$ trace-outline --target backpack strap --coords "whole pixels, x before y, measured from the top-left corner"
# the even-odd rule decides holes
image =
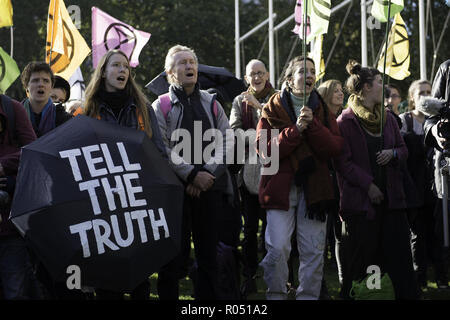
[[[169,113],[172,107],[172,103],[171,102],[169,93],[164,93],[166,94],[161,95],[158,97],[160,104],[160,108],[164,116],[165,120],[167,120],[168,113]]]
[[[216,118],[217,118],[218,114],[218,108],[216,100],[214,100],[213,107],[213,113]]]
[[[136,113],[137,117],[138,125],[139,130],[144,131],[145,131],[145,126],[142,113],[140,112],[138,108],[136,108]],[[150,118],[150,115],[149,116]]]
[[[12,144],[15,140],[15,114],[13,104],[12,105],[12,100],[7,96],[2,94],[1,97],[1,101],[3,110],[5,113],[8,121],[7,128],[10,141],[8,141]]]
[[[82,114],[83,114],[83,109],[81,106],[77,108],[73,113],[73,115],[74,117],[79,115]]]
[[[218,108],[215,94],[211,105],[211,111],[214,116],[213,117],[214,127],[217,128],[217,124]]]
[[[405,112],[405,120],[407,127],[407,132],[409,132],[414,133],[413,122],[413,118],[411,112],[407,112],[406,114]]]

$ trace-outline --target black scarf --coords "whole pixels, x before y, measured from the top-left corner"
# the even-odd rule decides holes
[[[112,110],[116,117],[118,119],[121,109],[127,106],[127,102],[128,102],[130,98],[126,92],[126,90],[121,90],[114,92],[108,92],[103,88],[101,88],[98,93],[98,98],[107,106]]]

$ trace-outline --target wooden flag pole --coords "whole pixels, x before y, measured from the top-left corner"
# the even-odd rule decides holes
[[[50,47],[49,59],[49,63],[48,63],[51,67],[52,50],[54,38],[55,21],[56,5],[56,1],[58,0],[56,0],[52,3],[54,3],[54,8],[52,20],[52,33]],[[52,0],[50,2],[50,6],[52,2]],[[49,18],[48,16],[48,20],[49,22]]]

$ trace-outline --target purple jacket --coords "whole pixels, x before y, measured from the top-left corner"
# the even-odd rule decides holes
[[[35,140],[36,136],[24,107],[23,107],[21,103],[12,99],[12,106],[14,110],[15,120],[15,137],[17,144],[11,144],[9,134],[7,127],[9,125],[6,113],[4,111],[0,101],[0,121],[2,122],[3,130],[0,134],[0,163],[4,170],[6,177],[13,178],[7,181],[14,181],[18,171],[21,148]],[[9,207],[5,208],[0,208],[0,213],[2,220],[0,223],[0,237],[14,234],[17,232],[12,223],[8,220],[9,214]],[[10,190],[10,185],[6,187]]]
[[[356,116],[351,108],[346,108],[338,118],[337,121],[341,134],[345,141],[342,155],[335,159],[335,164],[340,192],[340,213],[342,218],[350,214],[373,214],[374,210],[368,195],[368,190],[370,185],[374,179],[371,173],[370,163],[365,135],[358,121]],[[393,114],[387,110],[387,116],[386,123],[383,134],[384,136],[384,144],[383,149],[395,149],[397,153],[397,159],[392,159],[386,166],[386,183],[388,206],[391,209],[401,209],[406,207],[405,195],[403,187],[403,171],[401,170],[400,162],[405,162],[407,158],[408,154],[407,148],[400,134],[397,122]]]

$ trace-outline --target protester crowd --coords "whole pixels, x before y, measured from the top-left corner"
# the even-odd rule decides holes
[[[2,299],[123,299],[124,293],[101,288],[68,289],[65,284],[55,280],[12,223],[9,216],[21,154],[20,149],[80,114],[110,123],[145,132],[184,186],[180,250],[177,256],[158,270],[157,290],[160,300],[179,299],[179,281],[188,275],[193,281],[193,297],[199,300],[246,299],[257,291],[258,272],[263,271],[267,299],[286,300],[291,289],[298,300],[316,300],[326,298],[324,266],[329,250],[336,263],[335,271],[340,283],[340,298],[353,300],[355,283],[364,282],[369,274],[368,268],[375,266],[390,279],[396,299],[420,299],[428,280],[435,281],[440,289],[448,289],[448,250],[443,243],[441,166],[450,145],[438,130],[443,121],[439,116],[428,117],[419,108],[427,96],[439,97],[449,109],[450,93],[450,60],[442,64],[432,84],[425,80],[413,81],[405,98],[397,86],[390,84],[383,88],[382,75],[376,68],[364,67],[351,59],[346,66],[348,76],[345,83],[330,78],[317,87],[314,60],[297,56],[288,63],[278,90],[269,80],[269,74],[263,61],[253,59],[247,64],[244,79],[249,89],[235,97],[229,115],[220,90],[203,90],[198,80],[198,59],[193,49],[177,44],[168,51],[164,66],[170,91],[150,103],[132,76],[129,58],[121,50],[112,50],[106,53],[98,64],[87,88],[84,102],[70,103],[70,85],[62,78],[54,75],[49,65],[43,62],[30,62],[20,76],[27,98],[21,102],[2,94],[0,104],[0,286]],[[223,136],[223,152],[214,154],[215,162],[204,159],[199,163],[173,156],[182,141],[172,139],[174,132],[183,128],[194,138],[200,122],[201,137],[210,129],[217,129]],[[233,129],[238,140],[245,139],[242,163],[230,163],[228,155],[239,145],[226,133]],[[150,282],[146,277],[130,294],[131,299],[150,299]],[[263,174],[271,167],[275,152],[279,161],[276,173]],[[434,269],[434,279],[427,272],[429,262]],[[401,108],[402,97],[407,99],[407,111]],[[294,257],[298,257],[298,271],[293,268]],[[192,138],[190,142],[192,150],[199,144]],[[208,146],[200,140],[202,155]],[[292,279],[297,271],[297,285]],[[191,255],[191,236],[194,250]],[[238,239],[242,230],[243,240]]]

